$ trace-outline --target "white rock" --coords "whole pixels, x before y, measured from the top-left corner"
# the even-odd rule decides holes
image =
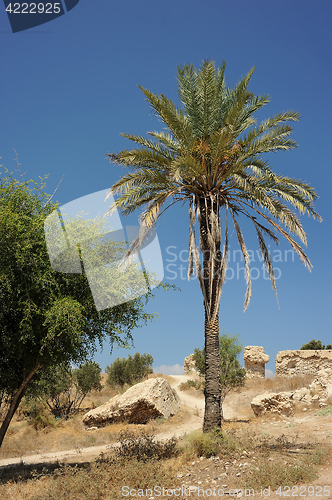
[[[187,374],[199,374],[199,371],[197,370],[195,362],[193,358],[193,354],[190,354],[189,356],[184,359],[184,373]]]
[[[83,418],[83,423],[87,426],[103,426],[111,423],[125,420],[131,423],[143,424],[152,419],[160,417],[168,418],[178,412],[180,407],[180,400],[175,390],[171,388],[168,382],[162,378],[152,378],[144,382],[135,385],[129,388],[124,394],[116,396],[103,405],[95,409],[89,411]]]

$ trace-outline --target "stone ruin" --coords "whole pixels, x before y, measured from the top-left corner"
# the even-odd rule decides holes
[[[332,350],[285,350],[283,351],[279,351],[276,357],[275,364],[276,362],[276,376],[287,376],[311,374],[323,377],[332,376]]]
[[[325,392],[328,397],[332,397],[332,350],[286,350],[278,352],[275,362],[276,364],[276,376],[310,375],[314,375],[314,380],[313,385],[317,386],[319,385]]]
[[[261,378],[265,379],[265,365],[270,359],[269,355],[265,354],[263,347],[257,346],[247,346],[244,350],[244,357],[246,373],[247,378]],[[184,373],[188,375],[193,374],[199,375],[199,372],[195,366],[195,362],[193,358],[193,354],[191,354],[184,359]]]
[[[254,378],[261,378],[265,379],[265,364],[270,360],[270,356],[264,353],[264,347],[258,346],[247,346],[244,350],[244,358],[246,373],[246,377],[251,379]]]
[[[281,377],[290,378],[298,375],[302,376],[311,375],[313,379],[310,383],[308,379],[308,387],[303,387],[294,391],[289,392],[271,393],[266,393],[257,396],[251,401],[251,406],[256,416],[260,416],[266,413],[276,413],[281,415],[290,416],[294,414],[294,405],[300,405],[303,411],[307,411],[311,405],[322,407],[328,406],[328,398],[332,398],[332,350],[287,350],[283,351],[279,351],[276,357],[276,376]]]
[[[184,374],[188,375],[193,374],[199,375],[199,372],[196,367],[195,362],[193,358],[193,354],[190,354],[189,356],[184,359]]]

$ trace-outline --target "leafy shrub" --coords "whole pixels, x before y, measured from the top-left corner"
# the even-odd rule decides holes
[[[108,373],[107,384],[124,386],[126,384],[131,385],[143,379],[153,372],[152,366],[153,362],[153,357],[149,354],[141,354],[136,352],[133,357],[129,355],[128,358],[117,358],[111,365],[106,367],[106,373]]]
[[[202,381],[197,380],[193,380],[189,379],[187,382],[188,387],[193,387],[197,390],[203,390],[205,385],[206,384]]]
[[[120,445],[116,452],[117,458],[129,460],[134,459],[145,462],[149,460],[159,460],[169,458],[178,455],[177,442],[177,438],[172,438],[164,442],[154,441],[155,435],[146,432],[136,435],[131,430],[125,430],[120,432],[119,439]]]
[[[332,345],[331,344],[325,345],[327,346],[323,345],[322,344],[320,340],[316,341],[317,340],[313,339],[305,345],[304,343],[300,349],[301,350],[323,350],[327,349],[328,350],[332,349]]]
[[[47,412],[46,405],[40,401],[36,400],[25,401],[22,411],[27,418],[29,423],[37,430],[43,429],[49,427],[56,427],[57,423],[54,417]]]

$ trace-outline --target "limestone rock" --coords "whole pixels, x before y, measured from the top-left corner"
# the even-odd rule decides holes
[[[247,378],[265,378],[265,364],[270,360],[270,356],[264,353],[264,347],[258,346],[246,346],[244,350],[244,358],[246,373]]]
[[[309,389],[305,387],[302,388],[297,390],[293,393],[292,398],[293,400],[298,402],[303,401],[303,402],[306,401],[306,402],[310,401],[311,398],[310,393],[310,389]]]
[[[83,418],[83,423],[87,426],[96,426],[100,427],[112,423],[126,420],[130,423],[143,424],[152,419],[163,417],[167,418],[178,413],[180,406],[180,400],[175,390],[171,388],[168,382],[165,379],[161,378],[152,378],[144,382],[135,385],[129,388],[124,394],[116,396],[103,405],[86,413]]]
[[[252,409],[256,416],[261,416],[268,412],[275,413],[280,415],[291,416],[293,415],[293,405],[291,400],[292,392],[282,392],[278,393],[266,393],[257,396],[252,400],[251,405]]]
[[[199,372],[196,367],[195,362],[193,358],[193,354],[190,354],[189,356],[184,359],[184,373],[187,374],[199,374]]]
[[[309,374],[318,375],[320,379],[328,380],[332,374],[332,350],[285,350],[283,351],[279,351],[276,357],[276,375],[279,376],[302,375]]]

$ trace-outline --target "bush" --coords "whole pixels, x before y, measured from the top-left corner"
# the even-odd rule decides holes
[[[46,405],[40,401],[36,400],[32,400],[24,402],[22,410],[23,414],[27,417],[29,423],[37,430],[43,429],[49,427],[56,427],[57,423],[53,415],[50,415],[47,411]]]
[[[330,344],[326,345],[328,346],[322,345],[321,340],[315,341],[315,339],[312,339],[311,341],[306,344],[302,345],[303,346],[299,349],[302,350],[319,350],[332,349],[332,345]]]
[[[193,380],[189,379],[187,382],[188,388],[193,387],[197,390],[199,390],[203,391],[204,389],[205,383],[203,381]]]
[[[120,445],[116,452],[117,459],[124,459],[129,460],[134,459],[145,462],[152,459],[159,460],[177,456],[179,452],[177,448],[177,438],[172,438],[165,442],[154,442],[154,435],[143,431],[141,434],[136,436],[132,431],[128,430],[120,431],[119,442],[120,440]]]
[[[191,433],[188,438],[190,447],[193,449],[194,453],[198,456],[203,456],[207,458],[218,455],[222,455],[230,451],[233,452],[238,448],[236,441],[230,438],[219,428],[216,428],[211,431],[206,433],[198,432]]]
[[[323,416],[332,414],[332,406],[330,405],[326,407],[319,410],[314,414],[316,415],[323,415]]]
[[[153,362],[153,357],[149,354],[141,354],[136,352],[132,358],[129,354],[128,358],[118,358],[113,362],[111,366],[107,366],[105,371],[108,373],[107,384],[112,385],[110,386],[117,385],[124,386],[125,384],[132,385],[136,382],[140,381],[153,372],[152,366]]]

